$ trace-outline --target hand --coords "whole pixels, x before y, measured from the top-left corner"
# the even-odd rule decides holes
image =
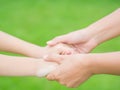
[[[46,50],[44,51],[48,51],[44,54],[46,55],[47,54],[52,54],[50,53],[55,54],[64,55],[77,54],[78,53],[74,48],[72,45],[68,45],[60,43],[54,46],[49,46],[45,47]]]
[[[52,46],[40,47],[35,45],[31,47],[32,49],[31,48],[29,52],[27,51],[28,56],[27,54],[27,56],[38,58],[42,58],[46,55],[53,54],[66,55],[74,54],[79,53],[75,50],[74,50],[73,46],[64,44],[60,43],[62,44],[58,43],[60,44],[55,45],[57,46]],[[31,54],[31,52],[32,52],[32,53]]]
[[[39,61],[36,66],[37,66],[37,73],[34,73],[39,77],[44,77],[49,74],[49,73],[53,71],[57,68],[58,64],[53,62],[47,62],[42,59],[40,60]]]
[[[82,30],[76,31],[65,35],[59,36],[48,42],[47,43],[50,47],[51,45],[53,46],[59,43],[64,43],[73,45],[75,49],[76,49],[81,53],[87,53],[94,49],[96,46],[106,41],[116,37],[119,36],[120,36],[120,9],[118,9],[116,10],[112,13],[107,16],[106,16],[103,18],[90,25],[86,28]]]
[[[86,28],[85,29],[73,32],[69,33],[65,35],[59,36],[50,41],[49,41],[46,43],[50,46],[53,46],[59,43],[64,43],[70,45],[72,45],[74,48],[76,50],[80,53],[88,53],[89,52],[97,46],[97,43],[93,37],[95,36],[91,34],[93,33],[89,32],[89,30],[90,29]]]
[[[92,70],[92,64],[91,60],[87,60],[91,58],[86,57],[86,55],[81,55],[81,54],[79,55],[75,54],[77,55],[61,56],[53,56],[51,55],[46,57],[45,60],[48,61],[52,61],[56,62],[60,64],[61,65],[57,67],[57,69],[50,73],[47,77],[48,80],[55,80],[59,82],[59,83],[64,85],[68,87],[77,87],[81,84],[87,80],[93,75]]]

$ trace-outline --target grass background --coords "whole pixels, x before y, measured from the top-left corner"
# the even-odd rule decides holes
[[[75,30],[83,28],[90,24],[107,15],[116,9],[120,7],[120,0],[0,0],[0,29],[6,32],[22,39],[42,46],[46,45],[46,41],[47,41],[58,35],[64,34]],[[78,88],[73,89],[67,88],[55,82],[51,82],[46,80],[47,79],[41,79],[34,77],[0,77],[0,90],[69,90],[114,90],[120,90],[120,77],[118,76],[106,75],[96,75],[98,76],[94,76],[87,81],[87,82],[83,84]],[[102,44],[96,48],[93,52],[106,52],[119,51],[120,49],[120,37],[113,39]]]

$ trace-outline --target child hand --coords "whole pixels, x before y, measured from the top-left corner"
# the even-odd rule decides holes
[[[77,50],[74,49],[72,45],[70,45],[59,43],[61,44],[58,44],[54,46],[49,46],[45,47],[45,48],[47,52],[45,53],[50,54],[52,53],[53,54],[65,55],[76,54],[78,53]]]
[[[51,72],[55,70],[57,68],[58,64],[53,62],[47,62],[42,59],[41,59],[37,66],[38,66],[38,67],[36,75],[41,78],[46,76]]]

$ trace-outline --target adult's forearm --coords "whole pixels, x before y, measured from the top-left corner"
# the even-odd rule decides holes
[[[107,40],[111,39],[120,35],[120,9],[118,9],[109,15],[103,18],[87,27],[87,29],[89,33],[91,36],[92,37],[95,39],[98,44],[99,44]]]
[[[107,74],[120,75],[120,52],[112,52],[114,53],[110,53],[96,54],[89,54],[90,56],[90,58],[92,62],[93,68],[92,69],[94,74]]]

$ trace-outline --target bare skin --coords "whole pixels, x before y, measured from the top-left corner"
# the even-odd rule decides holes
[[[36,75],[40,77],[44,76],[50,72],[51,71],[55,69],[57,65],[58,64],[54,63],[47,62],[42,59],[34,59],[37,58],[42,58],[44,55],[53,53],[62,55],[63,54],[72,54],[69,52],[75,53],[75,51],[69,46],[64,44],[60,44],[52,47],[41,47],[27,42],[19,39],[8,34],[1,31],[0,34],[0,51],[10,52],[15,53],[21,54],[29,57],[18,57],[12,56],[0,55],[0,75],[5,76],[36,76]]]
[[[52,65],[56,67],[57,65],[58,64],[51,62],[53,63],[49,62],[45,62],[44,60],[40,59],[31,58],[25,57],[18,57],[12,56],[0,55],[0,76],[36,76],[38,71],[40,72],[38,73],[41,74],[43,73],[39,71],[43,69],[46,69],[44,68],[50,69],[48,68],[47,67],[51,65]]]
[[[118,9],[109,15],[101,19],[85,28],[84,29],[73,32],[63,35],[57,37],[47,42],[48,45],[50,46],[54,46],[59,43],[63,43],[71,45],[73,45],[74,48],[81,53],[87,53],[91,51],[97,46],[102,43],[108,40],[118,36],[120,35],[120,9]]]
[[[76,87],[78,86],[92,76],[92,75],[97,74],[107,74],[120,75],[120,52],[115,52],[115,53],[91,54],[82,54],[66,56],[49,56],[45,59],[49,61],[54,61],[59,63],[60,65],[56,70],[50,73],[47,77],[50,80],[55,80],[68,87]],[[120,35],[120,8],[109,15],[94,23],[87,27],[82,30],[80,30],[61,36],[57,37],[46,43],[50,46],[54,46],[58,44],[59,43],[63,43],[71,45],[80,53],[87,53],[94,49],[95,47],[104,42],[108,40],[116,37]],[[71,37],[72,37],[72,39],[68,39]]]
[[[52,47],[41,47],[31,43],[24,41],[19,39],[4,32],[0,31],[0,51],[10,52],[15,53],[21,54],[29,57],[40,58],[45,55],[50,53],[65,54],[70,54],[70,52],[76,53],[75,52],[70,46],[64,44],[60,44],[56,46]]]
[[[77,87],[81,84],[87,80],[92,76],[98,74],[105,74],[120,75],[120,52],[114,52],[112,53],[108,53],[92,54],[79,54],[66,56],[66,55],[59,56],[57,55],[51,55],[46,57],[47,62],[48,61],[57,62],[59,64],[60,64],[57,69],[50,73],[47,77],[49,80],[55,80],[59,82],[59,83],[68,87],[74,88],[72,87]]]

